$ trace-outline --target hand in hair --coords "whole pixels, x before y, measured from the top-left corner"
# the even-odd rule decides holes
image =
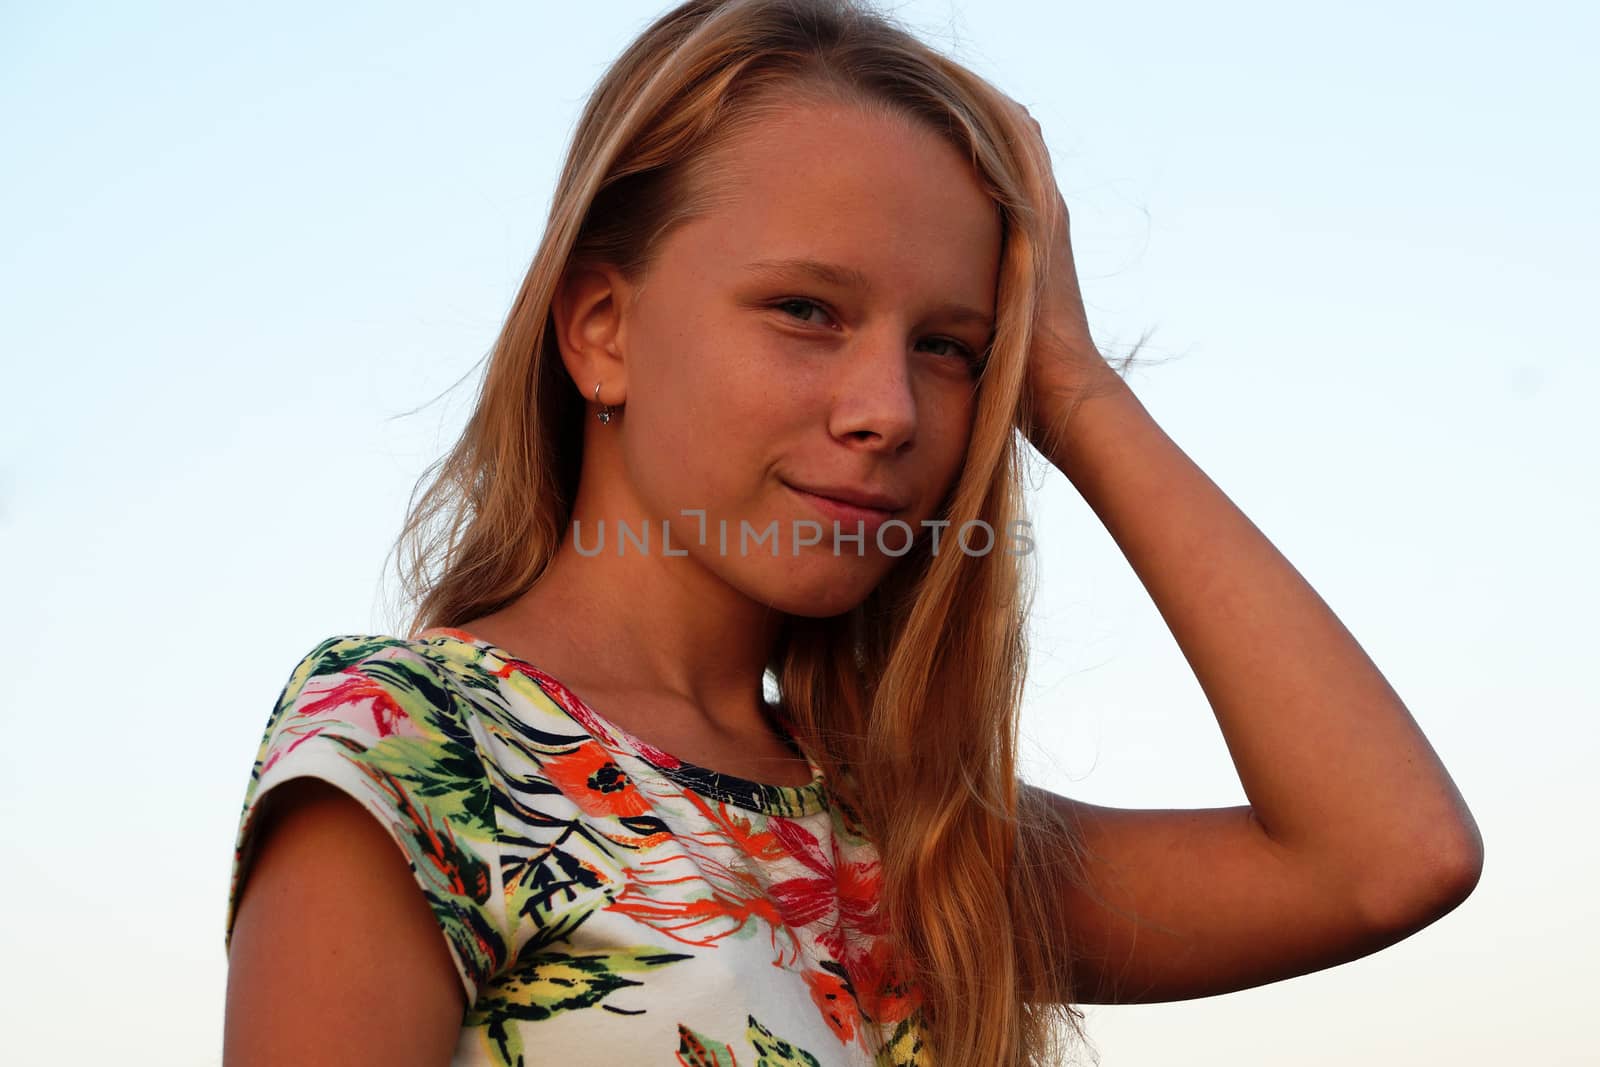
[[[1067,414],[1085,399],[1126,387],[1120,375],[1103,359],[1091,336],[1071,245],[1069,210],[1056,182],[1040,124],[1023,105],[1007,97],[1007,102],[1017,113],[1020,126],[1031,133],[1027,148],[1045,179],[1037,208],[1040,219],[1048,225],[1048,260],[1040,304],[1037,308],[1028,371],[1029,414],[1025,432],[1034,445],[1048,456],[1055,450],[1054,437]]]

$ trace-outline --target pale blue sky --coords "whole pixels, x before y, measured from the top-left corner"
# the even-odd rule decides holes
[[[4,1011],[9,1062],[203,1064],[218,1060],[225,974],[222,935],[233,831],[262,727],[291,666],[325,635],[391,629],[378,581],[415,479],[460,428],[475,380],[408,417],[470,370],[492,341],[533,251],[568,134],[601,69],[664,4],[111,4],[0,2],[0,330],[6,416],[0,420],[0,637],[12,655],[0,685]],[[1596,8],[1575,3],[1071,4],[924,2],[901,4],[900,15],[1029,106],[1043,124],[1073,218],[1075,246],[1096,338],[1114,353],[1153,326],[1152,366],[1130,380],[1156,418],[1320,591],[1402,695],[1467,796],[1487,840],[1487,870],[1475,896],[1439,924],[1372,958],[1255,991],[1175,1005],[1087,1009],[1104,1067],[1596,1063],[1589,1018],[1599,946],[1592,774],[1600,739],[1593,671],[1599,518],[1595,432],[1597,263]],[[1245,800],[1201,689],[1117,546],[1061,475],[1049,470],[1035,497],[1041,580],[1026,722],[1036,780],[1087,800],[1132,806],[1208,806]]]

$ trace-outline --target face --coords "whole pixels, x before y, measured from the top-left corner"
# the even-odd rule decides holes
[[[725,147],[713,172],[725,185],[724,205],[671,233],[640,287],[622,291],[614,341],[626,379],[625,414],[617,424],[609,504],[671,527],[673,545],[689,554],[667,562],[695,566],[754,600],[793,614],[823,617],[853,608],[896,564],[911,533],[923,536],[961,470],[975,411],[976,367],[992,335],[1001,246],[998,210],[961,152],[910,120],[877,116],[850,105],[806,104]],[[872,521],[816,498],[830,493],[883,495],[892,516],[909,526],[883,529],[881,551]],[[832,537],[836,519],[843,534],[866,533],[861,544]],[[700,520],[682,509],[705,509],[707,537],[700,543]],[[756,542],[776,521],[777,541]],[[720,543],[719,520],[727,522],[726,552]],[[956,549],[947,529],[940,551]]]

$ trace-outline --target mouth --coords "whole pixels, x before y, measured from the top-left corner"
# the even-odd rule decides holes
[[[783,483],[790,491],[815,510],[830,518],[851,526],[859,522],[869,531],[873,531],[893,517],[900,510],[901,506],[870,506],[860,502],[862,494],[848,500]]]

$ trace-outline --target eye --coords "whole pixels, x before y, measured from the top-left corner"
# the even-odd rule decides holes
[[[932,337],[925,339],[924,343],[946,346],[946,354],[963,361],[978,364],[982,362],[981,357],[965,344],[954,339],[942,337]],[[819,302],[806,298],[789,298],[770,305],[793,318],[808,319],[808,314],[792,314],[790,308],[813,309],[827,313]]]
[[[818,302],[805,298],[788,298],[772,305],[775,309],[784,310],[785,315],[790,313],[787,309],[798,307],[824,310]],[[790,315],[790,317],[805,319],[807,315],[801,314],[799,315]]]
[[[949,338],[936,337],[927,339],[928,343],[949,346],[952,356],[974,363],[978,363],[978,357],[967,345]]]

